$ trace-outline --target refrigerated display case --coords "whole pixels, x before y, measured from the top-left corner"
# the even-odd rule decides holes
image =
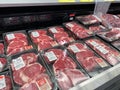
[[[14,2],[16,1],[11,2],[7,2],[3,1],[0,5],[0,13],[1,11],[0,18],[0,28],[1,40],[3,39],[2,36],[3,33],[15,31],[26,30],[26,31],[31,30],[42,28],[46,28],[48,27],[62,25],[67,22],[74,21],[76,16],[80,16],[93,14],[95,4],[94,2],[90,2],[82,3],[78,1],[80,0],[74,0],[77,2],[71,3],[60,3],[56,0],[53,0],[53,2],[49,1],[51,2],[46,1],[42,2],[39,0],[39,1],[23,2]],[[96,75],[85,81],[71,88],[70,90],[119,90],[120,88],[120,64],[116,64],[118,65],[113,66],[97,75]],[[118,2],[112,2],[110,7],[108,13],[115,14],[119,14],[120,8],[120,3]],[[76,38],[76,35],[72,36]],[[80,38],[77,38],[78,41]],[[109,42],[108,44],[110,44]]]

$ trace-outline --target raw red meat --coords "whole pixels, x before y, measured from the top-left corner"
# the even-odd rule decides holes
[[[112,65],[114,65],[118,63],[120,59],[120,55],[119,52],[114,49],[113,49],[105,44],[105,43],[98,39],[90,39],[85,42],[91,47],[100,55],[104,58]]]
[[[37,61],[38,57],[35,53],[26,53],[24,54],[23,54],[19,57],[22,57],[22,59],[24,62],[26,66],[33,63]],[[12,62],[11,65],[12,69],[14,72],[15,68],[13,64]]]
[[[67,57],[60,59],[56,61],[55,62],[53,65],[54,73],[57,73],[57,71],[61,70],[61,71],[65,69],[75,69],[77,67],[75,63],[76,62],[72,62],[74,61],[69,57],[65,56]]]
[[[69,37],[67,33],[65,32],[61,32],[63,33],[58,33],[54,34],[54,38],[56,39],[60,39],[62,37]]]
[[[82,39],[90,36],[89,34],[89,30],[86,29],[81,26],[75,22],[69,22],[65,24],[66,27],[75,34]]]
[[[0,54],[4,54],[4,47],[3,43],[0,43]]]
[[[53,61],[58,60],[64,57],[65,57],[65,55],[64,51],[63,51],[60,49],[50,49],[46,52],[45,52],[44,56],[45,60],[49,63]],[[46,55],[52,52],[56,57],[56,59],[51,61],[52,60],[49,60],[48,56]],[[52,57],[52,56],[51,55],[51,57]]]
[[[7,64],[7,60],[6,59],[1,57],[0,60],[0,64],[1,62],[0,67],[0,71],[2,71],[6,65]]]
[[[77,53],[81,51],[85,51],[86,48],[88,48],[84,45],[80,43],[72,43],[74,44],[70,44],[67,49],[72,53],[76,54]]]
[[[56,75],[56,77],[58,84],[59,85],[61,90],[69,90],[72,86],[73,88],[72,82],[71,81],[65,73],[61,71],[59,71]]]
[[[65,69],[64,73],[66,74],[72,83],[73,87],[74,86],[88,79],[89,78],[85,76],[80,70],[74,69]]]
[[[8,54],[14,49],[23,47],[28,45],[28,43],[21,39],[22,40],[15,40],[11,41],[7,47],[7,54]]]
[[[102,32],[98,33],[99,36],[109,41],[113,41],[119,39],[120,37],[120,28],[112,28],[112,30],[104,32]]]
[[[56,27],[51,27],[48,29],[50,33],[54,34],[57,33],[63,33],[64,32],[64,28],[63,28],[60,26],[54,26]]]
[[[13,78],[16,83],[20,85],[22,85],[29,82],[33,80],[40,74],[45,72],[45,69],[42,67],[43,66],[38,63],[32,63],[34,64],[30,64],[23,68],[19,70],[13,72],[13,76],[14,74]]]
[[[0,90],[12,90],[12,85],[11,78],[9,76],[5,76],[5,80],[6,86],[5,88],[1,89]]]
[[[20,32],[16,32],[14,33],[6,34],[5,38],[8,44],[12,41],[15,40],[22,40],[27,38],[25,34]]]

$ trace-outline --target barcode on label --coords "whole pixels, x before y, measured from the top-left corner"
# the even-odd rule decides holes
[[[80,49],[75,45],[71,45],[69,46],[71,50],[75,53],[80,52]]]
[[[45,55],[48,57],[49,61],[53,61],[57,59],[57,58],[53,51],[49,51],[51,52],[47,52]]]
[[[5,77],[6,76],[2,75],[0,77],[0,89],[2,89],[6,87]]]
[[[37,83],[39,90],[51,90],[52,89],[49,83],[48,84],[48,80],[46,78],[42,78],[39,80],[37,80]]]
[[[7,39],[10,40],[14,39],[15,37],[15,35],[13,34],[7,34]]]
[[[57,32],[56,28],[50,28],[51,32],[53,33],[57,33]]]
[[[66,25],[72,28],[73,26],[74,28],[74,25],[70,23],[67,23]]]
[[[23,57],[18,57],[17,59],[13,59],[12,61],[16,71],[17,70],[18,70],[26,66],[25,65],[25,64],[22,58]]]
[[[32,32],[32,36],[35,37],[39,37],[39,33],[36,31],[34,32]]]

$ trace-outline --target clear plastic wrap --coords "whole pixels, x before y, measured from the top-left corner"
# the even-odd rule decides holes
[[[51,72],[53,76],[55,76],[56,81],[57,79],[58,86],[60,90],[67,90],[76,85],[88,79],[89,79],[88,73],[87,75],[86,73],[79,65],[76,61],[76,60],[73,59],[64,47],[60,46],[58,47],[52,48],[44,51],[41,53],[44,60],[46,64]]]
[[[38,29],[34,30],[31,30],[28,32],[30,37],[32,41],[36,47],[38,51],[41,51],[45,49],[57,46],[58,44],[50,35],[47,31],[46,29]]]
[[[73,36],[69,34],[68,31],[67,31],[61,26],[52,26],[54,27],[49,27],[48,29],[49,33],[51,33],[56,40],[60,45],[62,45],[66,44],[70,42],[73,42],[75,40],[71,37]]]
[[[77,41],[75,42],[68,45],[67,44],[67,48],[69,51],[73,56],[79,63],[88,73],[90,76],[94,76],[107,69],[111,66],[106,62],[99,56],[88,47],[84,43],[80,41]]]
[[[109,42],[116,41],[114,40],[120,39],[120,28],[112,28],[111,30],[103,32],[97,33],[98,36],[104,39]]]
[[[115,49],[106,43],[101,40],[97,38],[91,38],[85,41],[88,46],[89,46],[95,51],[109,63],[112,65],[115,65],[119,63],[120,61],[120,53]]]
[[[27,36],[26,31],[22,30],[21,31],[17,31],[5,33],[3,35],[4,40],[5,44],[5,51],[7,55],[8,56],[12,55],[25,51],[32,49],[33,49],[33,47],[28,37]]]
[[[4,43],[1,39],[0,44],[0,55],[4,55],[5,53],[5,48]]]
[[[112,42],[112,45],[119,50],[120,50],[120,39],[114,42]]]
[[[57,88],[56,83],[55,85],[55,81],[48,70],[47,69],[41,58],[37,52],[33,50],[30,50],[32,51],[22,53],[17,55],[15,55],[11,57],[9,57],[10,66],[11,76],[13,80],[15,88],[15,90],[39,90],[37,89],[44,90],[56,90]]]

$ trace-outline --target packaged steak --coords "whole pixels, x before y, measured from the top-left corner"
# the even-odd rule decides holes
[[[66,29],[61,26],[53,26],[48,28],[49,33],[53,34],[52,35],[59,44],[62,45],[69,43],[74,41],[74,37],[73,39],[72,35],[69,35],[71,34],[67,31],[66,30]]]
[[[120,59],[120,53],[115,49],[111,46],[100,39],[95,37],[93,38],[91,38],[85,41],[88,46],[90,47],[98,54],[103,58],[110,64],[114,66],[115,65],[119,63]]]
[[[13,82],[11,78],[10,73],[11,72],[8,71],[0,73],[0,90],[13,90],[14,89]]]
[[[120,26],[120,18],[115,15],[111,14],[101,14],[99,18],[101,19],[103,25],[109,28],[119,28]]]
[[[7,57],[5,56],[0,56],[0,72],[2,72],[8,70],[8,64]]]
[[[116,41],[111,44],[119,50],[120,50],[120,49],[120,39]]]
[[[46,67],[39,55],[36,51],[32,51],[31,49],[31,53],[29,50],[29,52],[25,52],[21,54],[16,55],[11,57],[11,59],[9,59],[10,65],[11,74],[15,88],[15,90],[42,90],[55,90],[57,87],[58,86],[54,83],[55,81],[51,75],[49,71]]]
[[[86,44],[81,41],[77,41],[75,42],[74,42],[70,44],[67,45],[67,48],[68,50],[72,55],[78,62],[88,73],[90,76],[94,76],[107,69],[111,66],[99,56],[89,48]]]
[[[0,44],[0,55],[4,55],[5,53],[5,48],[4,43],[1,39]]]
[[[98,36],[109,42],[116,41],[114,40],[120,39],[120,28],[112,28],[112,29],[108,31],[102,32],[97,33]]]
[[[18,53],[32,49],[33,49],[33,47],[28,37],[27,36],[26,31],[22,30],[20,31],[8,32],[3,34],[3,36],[5,44],[5,51],[7,56],[13,55]]]
[[[77,16],[76,19],[77,20],[83,24],[86,25],[88,25],[97,24],[95,23],[99,24],[100,23],[100,19],[98,18],[96,17],[98,16],[92,15],[85,15],[81,16]]]
[[[75,34],[78,38],[82,39],[92,36],[92,32],[85,28],[81,25],[76,22],[73,21],[71,22],[64,23],[64,26],[69,30]]]
[[[33,44],[34,44],[38,51],[41,51],[45,49],[57,46],[58,44],[48,33],[46,29],[38,29],[34,30],[31,30],[28,32]]]
[[[48,68],[51,72],[53,76],[54,76],[57,81],[59,89],[62,90],[68,90],[74,86],[75,86],[80,83],[81,83],[86,80],[90,78],[89,77],[88,75],[74,59],[75,58],[72,58],[68,52],[64,47],[60,46],[58,47],[56,47],[43,51],[41,54]]]

